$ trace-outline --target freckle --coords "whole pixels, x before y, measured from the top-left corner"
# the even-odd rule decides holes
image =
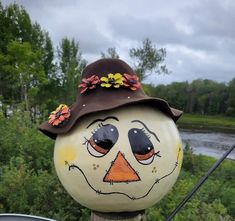
[[[97,168],[99,167],[98,163],[97,166],[96,164]]]
[[[152,172],[153,173],[157,173],[157,171],[156,167],[153,167]]]
[[[92,168],[95,170],[96,170],[96,167]]]
[[[93,164],[93,166],[96,166],[96,164]]]

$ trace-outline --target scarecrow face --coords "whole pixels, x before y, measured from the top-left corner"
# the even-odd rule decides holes
[[[174,184],[179,173],[182,161],[182,146],[178,131],[173,120],[159,111],[148,106],[140,105],[132,105],[119,108],[114,110],[91,114],[81,119],[73,130],[67,134],[58,136],[55,143],[54,160],[57,173],[63,185],[73,198],[83,205],[93,210],[107,212],[135,211],[144,209],[151,206],[161,199],[170,189]]]

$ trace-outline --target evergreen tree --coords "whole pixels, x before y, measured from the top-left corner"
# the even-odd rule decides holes
[[[60,47],[58,51],[59,63],[59,67],[61,72],[60,75],[62,100],[64,103],[71,104],[75,101],[76,97],[78,84],[80,80],[82,71],[86,65],[87,62],[82,58],[82,54],[80,50],[79,49],[79,44],[74,39],[70,40],[67,38],[63,38],[60,44]]]

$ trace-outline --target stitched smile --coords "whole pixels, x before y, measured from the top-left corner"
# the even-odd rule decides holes
[[[99,190],[92,186],[90,182],[83,171],[80,167],[74,164],[72,164],[70,165],[66,160],[65,163],[68,167],[69,172],[70,171],[74,169],[78,170],[83,176],[85,180],[91,189],[98,194],[106,195],[110,195],[115,194],[126,196],[128,198],[132,200],[137,200],[141,199],[145,197],[150,193],[154,186],[160,182],[162,180],[169,176],[174,172],[178,165],[179,155],[181,151],[181,148],[179,148],[179,149],[176,161],[174,165],[172,170],[167,174],[159,178],[156,178],[155,182],[152,185],[148,191],[143,195],[138,197],[132,196],[129,195],[129,194],[117,191],[109,192],[104,192],[101,190]],[[110,184],[112,184],[111,181]]]

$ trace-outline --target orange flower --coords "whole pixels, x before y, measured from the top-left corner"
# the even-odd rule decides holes
[[[48,123],[54,126],[57,126],[66,120],[68,120],[70,116],[70,110],[67,105],[63,104],[60,104],[59,107],[57,107],[55,111],[51,112],[51,114],[50,114]]]
[[[92,77],[87,78],[83,78],[81,84],[78,86],[83,89],[81,91],[80,93],[82,94],[86,92],[87,90],[91,90],[95,88],[96,88],[96,87],[100,82],[99,77],[95,75],[90,76]]]
[[[130,88],[132,90],[136,90],[140,88],[141,84],[140,84],[138,76],[134,75],[124,74],[124,78],[123,85],[126,87]]]

